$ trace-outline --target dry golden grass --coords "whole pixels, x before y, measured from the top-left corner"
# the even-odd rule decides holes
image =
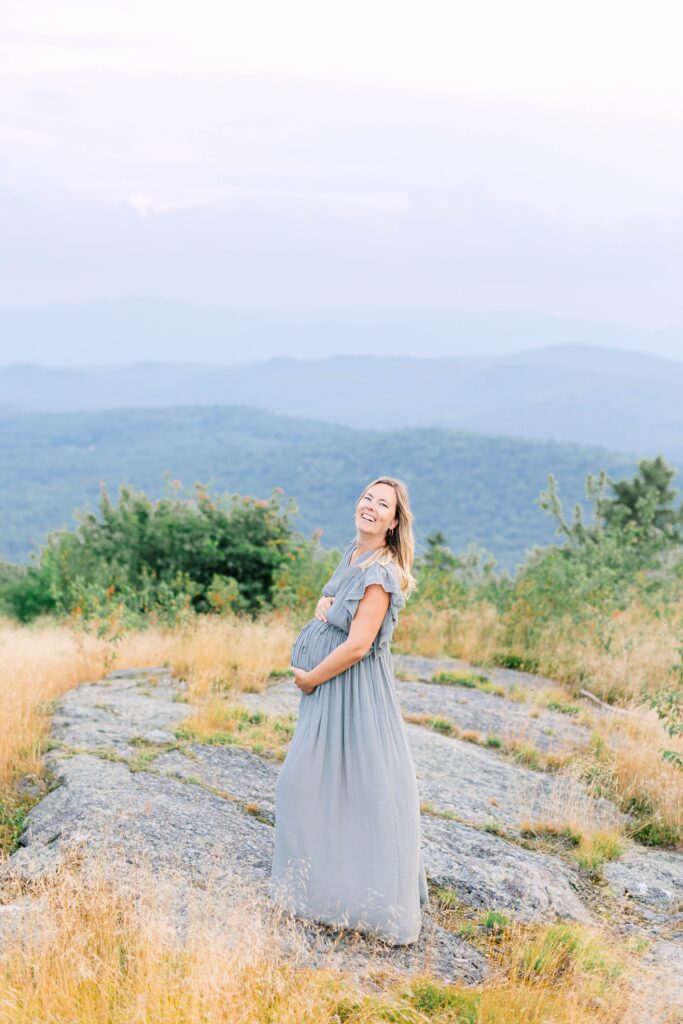
[[[562,846],[569,846],[577,862],[591,874],[598,876],[605,861],[617,858],[623,851],[628,830],[620,815],[611,804],[597,801],[594,796],[602,795],[600,787],[591,785],[590,779],[586,779],[586,766],[596,764],[587,753],[575,759],[569,760],[560,768],[557,788],[553,792],[542,819],[527,814],[520,819],[520,828],[523,834],[545,840],[556,836]]]
[[[459,658],[476,664],[489,660],[500,647],[501,624],[495,606],[483,602],[465,608],[449,609],[434,609],[424,605],[408,606],[401,614],[393,645],[395,652],[430,657],[449,656]]]
[[[561,766],[560,774],[582,780],[587,786],[588,798],[578,786],[572,789],[570,799],[562,801],[544,821],[543,826],[556,830],[569,829],[582,837],[582,847],[589,859],[592,848],[607,847],[612,841],[632,837],[645,844],[682,849],[683,825],[683,772],[661,759],[660,748],[666,738],[654,713],[636,709],[632,718],[607,719],[600,728],[610,737],[609,746],[598,733],[594,735],[594,749],[567,758]],[[606,798],[634,817],[634,823],[611,827],[593,796]]]
[[[613,613],[612,617],[600,626],[590,623],[580,628],[568,618],[549,622],[538,634],[538,639],[533,648],[513,652],[536,662],[540,673],[567,687],[575,695],[582,687],[609,701],[626,701],[647,690],[656,690],[672,683],[670,669],[678,661],[677,649],[683,635],[683,605],[662,609],[658,615],[641,603],[635,602],[627,610]],[[498,652],[506,650],[506,623],[495,607],[487,602],[481,602],[464,609],[436,610],[418,606],[403,611],[396,634],[395,650],[428,657],[448,656],[479,665],[489,663]]]
[[[537,707],[556,711],[563,713],[577,721],[582,721],[582,716],[585,724],[592,724],[591,709],[584,704],[570,698],[565,688],[560,686],[556,687],[547,686],[542,689],[531,690],[529,694],[530,698]]]
[[[37,927],[8,943],[0,952],[0,973],[3,977],[0,1024],[50,1020],[51,1024],[129,1024],[135,1020],[151,1024],[285,1022],[331,1020],[337,1002],[345,995],[356,995],[356,987],[338,974],[306,969],[306,950],[300,936],[265,905],[247,894],[230,909],[226,895],[214,885],[191,908],[185,937],[178,935],[172,912],[174,882],[138,868],[132,875],[134,887],[127,895],[108,882],[109,865],[92,862],[86,877],[70,866],[62,869],[51,881],[37,884],[33,893],[43,904]]]
[[[593,748],[566,759],[559,772],[584,783],[587,789],[572,786],[570,799],[563,799],[542,822],[525,823],[525,827],[537,832],[572,833],[581,839],[580,861],[583,853],[588,864],[595,850],[597,861],[611,859],[608,850],[622,844],[625,838],[633,838],[646,845],[683,849],[683,773],[661,758],[659,747],[665,737],[655,714],[639,708],[634,710],[632,718],[606,719],[601,728],[610,739],[609,745],[601,734],[593,733]],[[592,797],[605,797],[634,818],[632,823],[610,826],[602,810]]]
[[[683,754],[683,737],[671,738],[665,734],[655,712],[641,706],[631,708],[626,714],[607,714],[600,725],[600,732],[594,737],[596,756],[592,766],[598,788],[617,802],[626,810],[632,810],[638,815],[640,828],[647,824],[653,833],[657,830],[683,833],[683,772],[661,757],[662,748],[676,749]],[[592,774],[590,765],[586,774]]]
[[[262,692],[266,687],[269,675],[274,669],[283,670],[289,668],[292,643],[297,633],[288,617],[278,612],[262,614],[256,621],[236,616],[201,616],[191,621],[189,625],[165,634],[159,648],[159,656],[170,663],[176,676],[187,679],[191,698],[205,695],[213,689],[236,689],[251,692]],[[121,664],[128,662],[125,646],[120,655]]]
[[[605,701],[626,701],[644,691],[659,689],[673,683],[669,670],[677,661],[677,648],[683,633],[683,606],[666,608],[666,614],[655,615],[646,607],[637,602],[622,612],[615,612],[607,624],[599,627],[591,623],[580,630],[568,620],[549,624],[542,633],[536,650],[531,652],[537,659],[542,673],[566,685],[575,692],[584,687]]]
[[[18,626],[5,619],[0,626],[0,746],[0,787],[20,774],[38,774],[41,769],[42,744],[49,729],[49,718],[39,710],[79,683],[100,678],[107,668],[107,644],[101,640],[49,622],[38,623],[33,626]]]
[[[611,1019],[612,1014],[626,1022],[679,1020],[670,1008],[680,994],[675,983],[670,987],[663,971],[644,970],[638,956],[649,944],[638,937],[630,942],[610,936],[603,927],[567,921],[544,923],[525,923],[512,920],[506,913],[493,910],[481,912],[465,905],[455,891],[436,886],[433,892],[439,923],[477,945],[495,970],[488,983],[469,990],[461,1005],[454,1000],[450,1008],[453,1016],[428,1016],[429,1020],[467,1022],[580,1021]],[[434,1004],[439,1002],[438,990],[434,995]]]
[[[595,879],[601,877],[604,864],[621,856],[625,849],[623,831],[615,827],[603,827],[589,815],[579,819],[575,813],[542,820],[525,820],[520,827],[524,838],[537,840],[541,847],[549,846],[557,851],[569,848],[576,863]]]
[[[68,862],[51,878],[34,883],[33,894],[42,905],[33,927],[19,929],[1,948],[0,1024],[46,1021],[57,1024],[130,1024],[134,1021],[157,1024],[356,1024],[393,1020],[396,1024],[479,1022],[490,1024],[589,1024],[636,1024],[645,1009],[636,989],[647,980],[633,951],[597,930],[570,924],[518,926],[508,924],[502,915],[488,914],[469,937],[487,953],[494,968],[489,979],[476,986],[446,985],[429,971],[428,952],[413,977],[402,977],[373,955],[373,945],[349,932],[344,937],[347,951],[361,942],[370,953],[370,963],[360,975],[344,970],[339,943],[325,942],[326,929],[312,927],[306,940],[294,921],[254,893],[229,894],[212,884],[191,903],[186,928],[178,931],[172,911],[175,886],[173,876],[148,875],[146,867],[125,867],[126,888],[111,883],[111,866],[89,860],[86,870]],[[653,1001],[650,989],[647,1004],[650,1021],[665,1021]]]
[[[487,954],[501,973],[501,983],[484,987],[475,1022],[530,1022],[564,1024],[611,1020],[634,1024],[645,1019],[653,1021],[671,1020],[669,994],[661,990],[658,997],[653,994],[660,978],[649,982],[644,973],[635,985],[629,971],[637,972],[636,957],[630,955],[624,944],[610,939],[598,928],[563,922],[535,926],[499,923],[497,919],[505,917],[494,914],[483,915],[484,925],[491,934]],[[640,984],[649,988],[650,1001],[645,1001]]]

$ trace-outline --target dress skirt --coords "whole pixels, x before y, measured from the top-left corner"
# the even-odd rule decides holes
[[[395,690],[390,651],[372,650],[362,659],[300,699],[297,726],[277,780],[275,798],[275,845],[270,885],[270,896],[297,916],[339,928],[358,929],[398,946],[416,941],[421,929],[421,906],[428,901],[427,884],[420,847],[420,805],[415,770]],[[349,636],[346,631],[331,623],[313,619],[303,628],[293,647],[292,665],[306,669],[314,667]]]

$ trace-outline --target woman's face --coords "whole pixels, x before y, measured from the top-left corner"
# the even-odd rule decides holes
[[[384,540],[388,530],[396,526],[398,522],[396,515],[396,494],[393,487],[387,484],[375,484],[362,496],[356,508],[355,520],[358,538],[364,540],[368,546],[376,546]]]

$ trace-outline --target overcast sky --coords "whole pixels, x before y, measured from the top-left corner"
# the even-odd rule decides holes
[[[355,2],[332,5],[298,0],[239,3],[160,0],[0,0],[0,309],[130,296],[169,298],[237,310],[327,316],[357,310],[442,314],[469,311],[530,311],[644,327],[683,327],[683,79],[679,6],[674,3],[582,2]],[[683,357],[678,340],[658,341],[660,353]]]

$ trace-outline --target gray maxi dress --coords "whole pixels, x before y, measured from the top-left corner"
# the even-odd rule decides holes
[[[390,605],[370,651],[360,660],[310,693],[300,695],[298,723],[277,780],[275,798],[275,844],[270,883],[270,897],[297,916],[338,928],[358,929],[397,946],[417,941],[422,925],[421,908],[429,899],[420,842],[420,806],[415,769],[395,690],[390,643],[404,600],[394,564],[348,565],[356,540],[352,540],[322,594],[335,597],[325,621],[314,618],[304,626],[293,645],[291,665],[310,671],[348,637],[352,619],[368,584],[379,582],[390,595]]]

